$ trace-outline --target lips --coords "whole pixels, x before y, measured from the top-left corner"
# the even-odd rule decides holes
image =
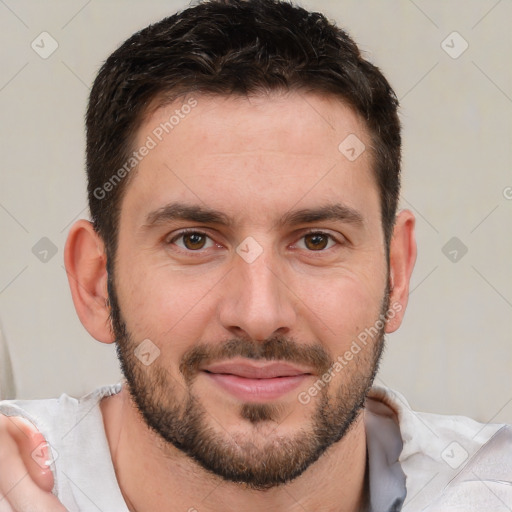
[[[266,402],[278,399],[295,389],[309,377],[313,374],[306,369],[288,363],[276,362],[266,362],[262,363],[242,361],[239,360],[209,365],[201,369],[204,375],[223,390],[228,392],[236,398],[244,402]]]
[[[216,374],[228,374],[250,379],[270,379],[280,377],[287,377],[308,374],[311,372],[286,363],[271,362],[259,365],[253,363],[235,362],[226,362],[207,366],[202,370]]]

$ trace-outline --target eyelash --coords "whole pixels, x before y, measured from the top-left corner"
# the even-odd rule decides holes
[[[166,245],[171,245],[181,238],[189,234],[197,234],[208,238],[213,241],[212,237],[205,232],[197,229],[190,228],[182,231],[169,240],[166,239]],[[299,240],[303,239],[309,235],[321,235],[326,236],[337,245],[340,246],[345,245],[345,242],[338,239],[329,233],[318,230],[311,230],[302,235]],[[205,249],[191,250],[185,249],[178,247],[178,251],[194,256],[202,256]],[[311,250],[309,251],[312,255],[316,253],[319,254],[325,253],[335,246],[326,249],[315,251]]]

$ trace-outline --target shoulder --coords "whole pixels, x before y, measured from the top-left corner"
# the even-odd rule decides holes
[[[109,396],[118,393],[122,386],[119,384],[99,388],[81,398],[75,398],[63,393],[59,398],[28,400],[8,400],[0,401],[0,413],[9,416],[20,416],[32,422],[45,437],[51,437],[54,430],[63,430],[67,424],[73,424],[84,411],[89,411],[94,409],[103,397]]]
[[[103,398],[117,394],[121,391],[121,384],[100,388],[81,398],[74,398],[65,394],[56,399],[5,401],[0,403],[0,414],[21,416],[32,422],[46,439],[51,456],[51,468],[54,478],[53,492],[68,510],[89,510],[93,495],[97,510],[127,510],[117,482],[109,446],[104,427],[104,423],[100,403]]]
[[[384,387],[374,387],[369,395],[368,408],[377,412],[384,405],[393,412],[399,425],[403,446],[399,460],[406,477],[407,497],[403,510],[425,510],[429,512],[440,510],[463,510],[467,512],[492,506],[494,511],[500,511],[501,494],[505,499],[502,503],[512,503],[512,426],[503,424],[484,424],[463,416],[454,416],[425,413],[413,411],[404,397],[399,393]],[[413,508],[406,508],[410,503]]]

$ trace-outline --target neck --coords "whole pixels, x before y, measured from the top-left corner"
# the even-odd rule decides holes
[[[107,438],[119,486],[131,512],[143,512],[157,510],[168,512],[179,510],[194,512],[233,512],[242,510],[249,512],[265,510],[269,512],[286,511],[322,510],[326,512],[354,512],[362,510],[365,498],[366,448],[364,421],[362,413],[342,440],[332,446],[300,476],[291,482],[266,491],[259,491],[248,489],[239,484],[228,482],[207,472],[194,461],[173,446],[169,446],[147,427],[134,406],[128,391],[124,388],[119,394],[104,399],[101,404]]]

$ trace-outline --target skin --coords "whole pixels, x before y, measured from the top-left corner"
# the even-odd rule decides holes
[[[372,158],[369,149],[351,163],[337,148],[349,134],[356,134],[368,148],[372,145],[363,121],[349,108],[335,99],[294,93],[250,98],[197,97],[198,105],[145,157],[132,177],[122,202],[115,269],[117,297],[128,329],[134,340],[150,339],[160,350],[158,361],[178,381],[177,392],[184,394],[185,382],[179,372],[179,358],[198,342],[214,345],[241,335],[259,342],[277,334],[291,337],[299,344],[320,345],[334,358],[345,353],[359,333],[378,319],[388,277],[378,189],[372,171]],[[363,410],[347,434],[294,481],[265,491],[255,491],[211,475],[172,445],[165,444],[146,426],[126,389],[101,403],[105,427],[119,483],[130,510],[189,510],[192,506],[201,511],[316,510],[343,512],[360,510],[364,500],[366,443]],[[92,336],[105,344],[115,341],[108,321],[106,260],[103,243],[86,220],[75,223],[67,241],[65,260],[75,307],[82,323]],[[297,399],[298,392],[306,390],[320,377],[312,374],[300,388],[278,399],[280,415],[277,421],[257,426],[239,419],[239,403],[200,374],[192,384],[195,396],[207,410],[211,427],[229,442],[235,437],[248,439],[259,448],[275,436],[291,436],[310,424],[316,401],[303,405]],[[409,283],[416,256],[413,214],[403,210],[397,217],[389,257],[390,304],[401,304],[401,309],[386,323],[385,332],[394,332],[401,323],[407,302]],[[233,221],[230,227],[179,220],[148,227],[148,215],[175,201],[220,210]],[[274,226],[290,210],[321,207],[339,203],[357,212],[361,221],[325,220],[305,224]],[[167,121],[181,102],[154,111],[140,127],[135,147],[140,147],[158,124]],[[194,228],[210,236],[206,247],[192,252],[178,236],[184,228]],[[248,236],[256,240],[263,252],[253,263],[247,263],[235,250]],[[313,251],[304,238],[312,230],[332,236],[326,249]],[[354,371],[343,371],[335,379],[352,379]]]
[[[50,512],[65,512],[65,509],[51,492],[53,485],[52,471],[36,463],[31,456],[34,450],[41,450],[41,444],[45,442],[43,437],[30,422],[22,418],[12,417],[7,417],[0,415],[0,459],[2,463],[0,467],[0,512]]]

